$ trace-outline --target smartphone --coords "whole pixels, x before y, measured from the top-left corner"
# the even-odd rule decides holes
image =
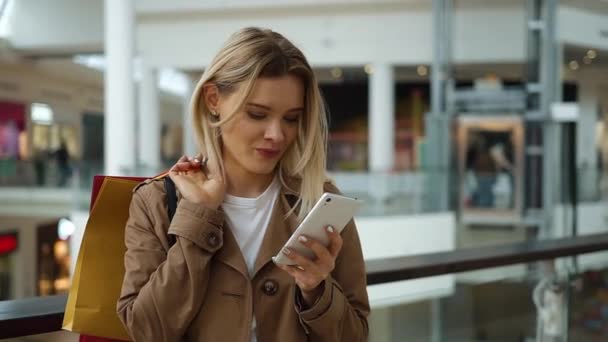
[[[325,227],[332,226],[337,232],[341,232],[362,206],[363,201],[336,194],[328,193],[324,193],[304,219],[286,243],[283,248],[287,247],[313,260],[316,254],[297,240],[300,235],[304,235],[310,238],[317,240],[325,246],[329,246],[329,239]],[[295,265],[295,263],[280,251],[272,259],[276,264],[287,265]]]

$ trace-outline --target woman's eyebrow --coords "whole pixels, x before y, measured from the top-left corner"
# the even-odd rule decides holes
[[[272,108],[265,105],[260,104],[251,102],[249,102],[245,104],[249,105],[247,106],[257,107],[271,112]],[[287,111],[287,113],[296,112],[303,112],[305,108],[301,107],[296,107],[298,108],[293,108]]]
[[[247,105],[250,106],[256,107],[266,110],[270,111],[271,109],[270,107],[260,104],[249,102],[248,101]]]
[[[298,112],[304,112],[304,108],[302,107],[296,107],[298,108],[289,109],[291,110],[287,111],[287,113]]]

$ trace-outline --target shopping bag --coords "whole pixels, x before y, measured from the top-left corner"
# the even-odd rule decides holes
[[[116,313],[116,304],[119,296],[124,274],[124,253],[126,249],[124,242],[124,231],[129,212],[132,189],[145,178],[124,178],[96,176],[94,180],[89,220],[86,226],[77,261],[64,316],[63,329],[88,335],[81,336],[81,340],[89,341],[130,340],[128,335]]]

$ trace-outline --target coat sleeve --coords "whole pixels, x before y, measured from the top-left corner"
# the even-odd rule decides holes
[[[365,266],[360,242],[354,220],[351,220],[341,233],[343,240],[343,246],[336,260],[334,271],[324,282],[324,288],[322,294],[312,307],[303,310],[301,294],[296,289],[296,310],[299,314],[301,323],[312,341],[368,341],[368,324],[367,317],[370,312],[369,302],[367,292],[367,286]],[[339,192],[335,187],[328,190],[332,192]]]
[[[185,200],[179,202],[175,215],[169,227],[168,233],[176,236],[176,242],[167,252],[156,233],[158,230],[146,196],[145,188],[134,192],[130,207],[130,214],[125,231],[125,273],[120,297],[117,304],[117,312],[128,333],[134,341],[179,341],[199,310],[205,296],[210,272],[210,261],[215,252],[222,247],[222,236],[223,214],[218,211],[205,208]]]

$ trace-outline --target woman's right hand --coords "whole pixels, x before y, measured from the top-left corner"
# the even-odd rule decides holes
[[[193,158],[185,156],[181,157],[173,167],[169,170],[169,176],[175,184],[183,198],[211,209],[218,209],[224,199],[226,191],[226,185],[216,160],[207,160],[205,163],[200,154]]]

